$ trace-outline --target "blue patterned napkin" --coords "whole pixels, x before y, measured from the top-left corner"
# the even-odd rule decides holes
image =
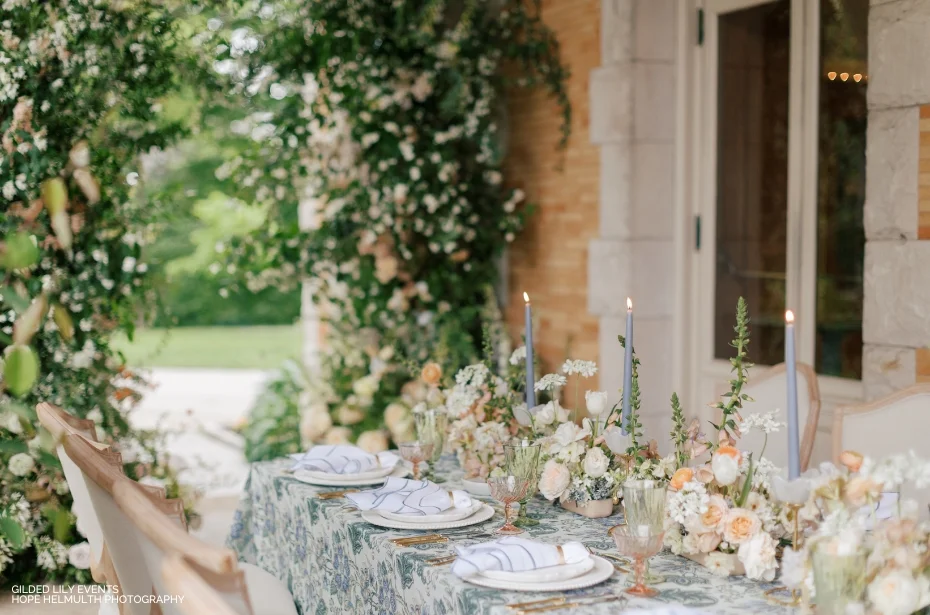
[[[481,572],[490,570],[520,572],[564,564],[576,564],[590,558],[590,552],[579,542],[569,542],[559,546],[547,544],[520,537],[505,537],[495,541],[471,546],[456,548],[457,557],[452,567],[453,574],[463,578],[472,576]]]
[[[369,510],[373,509],[414,516],[420,516],[440,513],[451,508],[470,508],[474,503],[465,491],[448,491],[433,482],[391,477],[386,480],[384,485],[376,489],[346,494],[346,498],[361,510]]]
[[[363,473],[376,470],[380,468],[392,468],[401,460],[398,456],[389,452],[384,452],[373,455],[355,446],[349,445],[319,445],[313,447],[307,453],[289,455],[296,463],[291,467],[291,471],[306,470],[342,475]]]

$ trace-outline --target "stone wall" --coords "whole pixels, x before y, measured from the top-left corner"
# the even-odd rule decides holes
[[[509,253],[506,316],[514,341],[522,337],[524,316],[522,294],[528,291],[534,307],[535,346],[544,364],[544,372],[557,370],[568,354],[577,359],[597,360],[598,320],[588,312],[588,243],[598,232],[598,181],[600,165],[598,149],[591,143],[588,87],[590,71],[600,63],[599,22],[600,0],[548,0],[543,2],[543,19],[554,30],[561,47],[562,58],[573,74],[567,86],[573,109],[571,140],[566,151],[557,150],[561,117],[558,107],[542,90],[512,92],[508,102],[510,140],[505,175],[510,185],[523,189],[535,209],[524,232],[518,237]],[[596,383],[584,383],[589,388],[596,388]]]
[[[867,146],[867,189],[865,211],[866,251],[863,328],[864,345],[863,380],[866,398],[873,399],[917,382],[930,382],[930,307],[930,163],[930,73],[925,62],[930,50],[930,0],[872,0],[870,13],[869,68],[869,120]]]

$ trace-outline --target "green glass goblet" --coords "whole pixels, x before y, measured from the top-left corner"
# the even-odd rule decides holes
[[[531,443],[527,439],[514,441],[509,444],[504,445],[505,463],[505,468],[508,474],[527,478],[529,486],[524,498],[520,502],[520,506],[517,518],[514,523],[519,527],[536,526],[540,522],[528,516],[528,504],[536,492],[539,479],[539,459],[541,451],[540,445]]]
[[[444,411],[436,409],[428,409],[414,413],[417,439],[424,442],[429,442],[433,444],[433,451],[429,460],[428,478],[437,483],[446,482],[435,474],[435,467],[442,455],[448,429],[448,416]]]

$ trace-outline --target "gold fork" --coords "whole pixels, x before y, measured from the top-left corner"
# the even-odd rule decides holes
[[[446,556],[436,557],[425,560],[425,564],[432,566],[441,566],[453,563],[456,559],[456,555],[448,555]]]
[[[449,542],[449,537],[439,534],[429,534],[425,535],[390,539],[390,542],[397,546],[409,546],[422,544],[441,543]]]
[[[588,598],[583,598],[572,601],[567,601],[527,608],[517,610],[518,615],[524,615],[541,612],[565,609],[596,604],[600,604],[625,600],[625,596],[615,595],[607,595]]]

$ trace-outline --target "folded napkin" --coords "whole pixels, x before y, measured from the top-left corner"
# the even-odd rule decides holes
[[[398,514],[408,514],[412,516],[421,516],[440,513],[451,508],[469,508],[474,503],[465,491],[446,491],[433,482],[389,477],[383,486],[376,489],[346,494],[347,498],[360,510],[382,510]]]
[[[456,548],[457,557],[452,567],[452,572],[462,578],[472,576],[481,572],[490,570],[520,572],[564,564],[574,564],[582,562],[590,557],[588,550],[580,542],[569,542],[559,546],[546,544],[520,537],[505,537],[495,541],[471,546]]]
[[[313,447],[307,453],[289,455],[295,462],[291,469],[292,471],[303,470],[315,471],[336,474],[355,474],[372,471],[381,468],[392,468],[400,461],[398,456],[388,452],[383,452],[376,455],[370,454],[355,446],[347,445],[319,445]]]

